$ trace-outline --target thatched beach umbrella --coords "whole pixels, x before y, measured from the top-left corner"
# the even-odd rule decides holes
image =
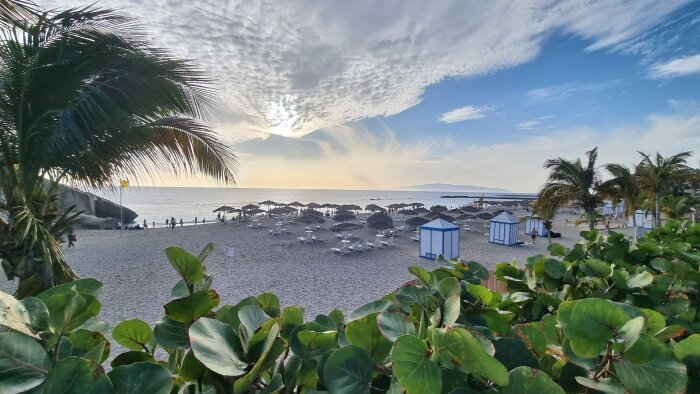
[[[496,216],[492,214],[487,212],[482,212],[476,215],[476,217],[477,217],[484,220],[489,220]]]
[[[416,210],[416,209],[424,206],[424,204],[422,203],[416,202],[413,202],[408,204],[412,209]]]
[[[440,219],[442,219],[451,223],[455,221],[455,217],[439,212],[432,212],[428,214],[425,217],[431,220]]]
[[[340,223],[329,228],[330,231],[335,232],[342,232],[360,229],[364,227],[360,224],[354,223]]]
[[[435,206],[431,206],[430,211],[433,212],[444,212],[448,210],[447,207],[446,207],[442,205],[433,205]]]
[[[460,208],[463,212],[471,213],[475,213],[480,211],[480,209],[476,207],[472,206],[464,206]]]
[[[262,213],[266,212],[265,211],[259,208],[253,208],[255,209],[251,209],[247,211],[246,212],[246,213],[252,215],[256,215]]]
[[[410,209],[401,209],[397,211],[398,214],[407,215],[415,215],[419,214],[414,210]]]
[[[476,218],[477,217],[473,214],[468,214],[466,213],[461,215],[456,218],[458,220],[468,220]]]
[[[259,203],[260,205],[264,205],[268,206],[268,210],[269,210],[271,206],[275,206],[279,204],[278,203],[274,201],[270,200],[267,200]]]
[[[222,206],[218,208],[213,210],[212,212],[225,212],[230,209],[234,209],[232,207],[226,206]]]
[[[241,206],[241,210],[246,211],[250,211],[254,209],[259,209],[259,206],[254,204],[249,204],[242,207]]]
[[[425,214],[430,212],[429,210],[423,207],[418,207],[420,208],[416,208],[415,211],[418,214]]]
[[[305,205],[299,202],[295,201],[286,205],[288,206],[300,208],[305,206]]]
[[[317,209],[322,208],[322,205],[318,204],[314,202],[310,202],[312,203],[307,204],[306,207],[312,209]]]
[[[376,212],[385,211],[385,209],[375,204],[370,204],[365,207],[366,212],[367,211]]]
[[[302,210],[301,216],[310,216],[323,217],[324,215],[322,212],[315,210],[312,209]]]
[[[405,222],[408,225],[413,227],[417,227],[427,223],[431,220],[418,216],[407,219]]]
[[[294,220],[305,224],[309,224],[324,223],[325,221],[322,216],[310,215],[300,215]]]
[[[341,211],[334,215],[332,220],[342,222],[353,220],[356,219],[356,216],[350,212],[346,211]]]
[[[463,211],[457,208],[455,208],[448,211],[446,212],[453,215],[460,215],[464,213]]]
[[[295,213],[296,209],[289,207],[277,207],[269,210],[268,209],[268,214],[273,215],[281,215],[291,213]]]
[[[387,229],[394,228],[393,221],[390,216],[383,212],[379,212],[371,215],[367,218],[367,227],[373,229],[382,230]]]
[[[339,211],[359,211],[363,209],[360,206],[352,204],[345,204],[343,205],[338,206],[335,208]]]

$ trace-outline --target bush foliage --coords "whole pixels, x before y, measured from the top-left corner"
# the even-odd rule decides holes
[[[109,326],[96,318],[102,308],[97,296],[103,284],[93,279],[82,279],[19,301],[0,292],[0,324],[7,329],[0,334],[0,393],[24,392],[261,393],[321,392],[340,393],[567,393],[590,392],[619,393],[665,393],[700,392],[700,341],[698,317],[700,266],[700,226],[673,222],[642,237],[636,246],[616,232],[602,238],[595,230],[581,233],[583,241],[569,249],[557,244],[550,245],[550,255],[532,256],[522,270],[512,263],[499,263],[494,274],[508,287],[505,294],[488,289],[480,284],[489,274],[479,263],[438,258],[439,268],[431,272],[416,266],[408,270],[418,278],[418,284],[404,287],[383,298],[357,308],[346,316],[338,309],[306,321],[303,310],[295,306],[281,307],[279,298],[269,292],[246,298],[234,305],[222,305],[203,262],[214,247],[210,243],[197,257],[178,247],[166,248],[165,255],[182,279],[172,287],[173,300],[164,305],[164,317],[153,326],[139,319],[123,321],[111,329],[112,339],[128,350],[112,359],[108,373],[103,365],[110,355]]]

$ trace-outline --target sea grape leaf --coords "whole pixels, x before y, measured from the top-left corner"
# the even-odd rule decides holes
[[[378,313],[383,311],[388,308],[391,304],[391,302],[385,299],[380,299],[366,304],[359,307],[354,310],[349,314],[348,319],[350,321],[358,319],[373,313]]]
[[[565,394],[564,390],[558,385],[545,373],[536,369],[531,368],[524,366],[520,366],[510,371],[509,376],[509,384],[501,390],[500,394]]]
[[[113,387],[102,366],[87,359],[71,356],[58,361],[53,366],[45,381],[40,388],[41,393],[75,393],[96,394],[109,393],[113,392]]]
[[[422,285],[433,291],[437,289],[438,284],[435,275],[429,272],[422,267],[418,266],[409,266],[408,271],[419,279]]]
[[[518,338],[508,337],[501,337],[494,341],[495,353],[494,357],[504,365],[507,370],[515,368],[519,366],[527,366],[533,368],[540,368],[540,363],[522,340]]]
[[[262,346],[258,360],[250,371],[243,377],[236,379],[234,386],[234,394],[240,394],[249,392],[250,388],[256,377],[262,369],[266,362],[266,357],[267,358],[279,333],[279,325],[275,323],[272,326],[262,344]],[[275,357],[279,356],[279,354],[272,356]]]
[[[585,377],[578,376],[574,379],[580,384],[584,386],[603,393],[610,394],[624,394],[628,391],[619,383],[615,380],[611,378],[601,378],[595,381]]]
[[[84,279],[80,279],[67,283],[54,286],[37,295],[36,297],[43,301],[52,296],[67,293],[71,291],[74,291],[81,294],[88,294],[97,297],[102,289],[103,285],[100,281],[92,278],[86,278]]]
[[[68,339],[70,339],[72,346],[72,355],[89,359],[101,364],[109,357],[111,346],[108,340],[101,332],[79,329],[66,335]]]
[[[460,315],[461,307],[461,300],[459,295],[455,295],[445,299],[442,310],[442,327],[449,327],[455,324],[458,319]]]
[[[683,360],[687,357],[691,356],[696,357],[700,357],[700,334],[693,334],[679,342],[673,347],[673,351],[675,355],[679,360]]]
[[[107,375],[111,381],[116,393],[139,393],[166,394],[170,393],[173,386],[172,381],[172,375],[168,369],[159,364],[148,362],[138,362],[133,364],[119,366],[108,373]]]
[[[200,260],[195,256],[180,247],[173,246],[165,249],[165,254],[173,268],[176,270],[183,280],[189,284],[197,284],[203,280],[204,272],[204,268]]]
[[[553,278],[558,279],[562,279],[565,273],[566,273],[567,267],[563,262],[557,259],[549,258],[544,261],[544,269],[547,274]]]
[[[685,365],[671,357],[665,356],[652,358],[646,362],[640,364],[629,362],[625,360],[617,360],[613,362],[614,369],[618,377],[627,390],[636,394],[672,394],[684,391],[687,383],[687,373]]]
[[[408,394],[437,394],[441,393],[442,383],[440,369],[438,365],[430,360],[430,354],[428,345],[425,342],[414,336],[405,335],[400,337],[395,342],[391,354],[394,374]]]
[[[257,298],[252,296],[244,299],[239,302],[235,305],[225,305],[220,308],[216,311],[216,318],[221,321],[230,325],[236,332],[239,328],[240,322],[238,313],[242,307],[249,305],[259,305]]]
[[[424,287],[407,286],[399,290],[396,294],[396,298],[404,311],[411,312],[411,305],[418,305],[430,309],[436,305],[437,299],[430,290]]]
[[[327,328],[317,323],[313,322],[306,322],[295,327],[291,332],[289,336],[289,346],[292,351],[297,355],[304,360],[311,358],[311,353],[307,347],[302,343],[299,337],[299,333],[303,331],[326,332]],[[316,355],[314,352],[314,358]]]
[[[206,367],[221,375],[228,376],[233,376],[245,373],[246,363],[242,361],[240,344],[239,340],[229,325],[214,319],[206,318],[200,318],[192,324],[189,330],[189,339],[192,350],[199,361],[203,363]]]
[[[404,313],[397,311],[386,311],[386,310],[377,315],[377,321],[379,329],[384,336],[392,342],[402,335],[415,335],[415,326],[411,321]]]
[[[651,285],[654,279],[653,275],[647,271],[642,272],[631,276],[627,279],[627,287],[632,288],[638,288],[645,287]]]
[[[373,363],[367,353],[359,347],[354,345],[350,345],[334,351],[328,358],[323,369],[323,382],[329,392],[345,394],[369,394],[372,381],[372,375]]]
[[[487,288],[483,286],[467,283],[466,286],[467,292],[475,298],[479,302],[484,305],[490,304],[493,298],[493,293]]]
[[[274,318],[279,316],[280,312],[280,300],[276,295],[272,293],[267,292],[260,294],[257,298],[258,302],[260,306],[267,315]]]
[[[182,298],[176,299],[164,305],[165,314],[172,319],[178,321],[188,323],[196,320],[201,317],[205,316],[215,307],[219,305],[220,300],[219,295],[213,290],[209,289],[196,292],[186,297]]]
[[[639,338],[640,334],[644,328],[645,324],[645,318],[642,316],[638,316],[628,321],[623,325],[619,331],[618,335],[620,339],[624,342],[624,347],[625,351],[632,347],[636,342]]]
[[[0,392],[5,393],[20,393],[31,389],[41,384],[46,378],[52,365],[48,355],[40,343],[28,336],[13,332],[2,332],[0,335]]]
[[[266,321],[270,320],[270,318],[259,305],[245,305],[238,312],[238,316],[240,321],[239,332],[242,332],[245,339],[252,337],[256,330],[260,328]]]
[[[42,331],[48,328],[49,313],[45,304],[37,297],[27,297],[20,301],[28,313],[30,327],[35,331]]]
[[[112,332],[112,337],[121,345],[131,350],[145,350],[153,338],[153,332],[147,323],[139,319],[132,319],[121,322],[115,326]]]
[[[185,323],[174,320],[166,316],[164,316],[155,326],[153,333],[156,342],[161,346],[171,349],[186,349],[189,345],[189,340],[187,324]]]
[[[186,381],[194,381],[201,377],[207,369],[196,357],[193,351],[188,351],[183,360],[180,369],[180,377]]]
[[[609,264],[601,260],[593,259],[589,259],[579,264],[579,268],[588,276],[604,278],[609,276],[613,272]]]
[[[439,291],[441,295],[445,298],[452,297],[456,295],[459,296],[461,293],[461,287],[459,282],[456,278],[452,277],[442,279],[439,283]]]
[[[392,346],[392,342],[383,336],[378,326],[377,319],[378,314],[374,313],[348,323],[345,329],[345,334],[350,343],[359,347],[365,351],[369,356],[373,363],[380,363],[389,355]]]
[[[579,357],[591,358],[599,355],[620,328],[630,319],[620,307],[606,300],[593,298],[563,302],[559,307],[557,318],[571,344],[573,350]]]
[[[305,346],[305,356],[308,358],[314,358],[318,359],[331,350],[337,348],[337,337],[338,333],[335,331],[325,331],[319,332],[317,331],[301,330],[296,335],[301,345]]]
[[[122,353],[115,357],[110,364],[113,369],[123,365],[129,365],[134,363],[143,362],[149,362],[156,363],[155,359],[149,354],[145,352],[141,351],[127,351],[129,352]]]
[[[38,335],[34,331],[30,315],[25,305],[10,295],[1,291],[0,292],[0,325],[17,332],[33,337],[38,338]]]

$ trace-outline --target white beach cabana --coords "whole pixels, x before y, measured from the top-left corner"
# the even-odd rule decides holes
[[[419,246],[420,250],[419,257],[434,259],[441,255],[447,258],[455,258],[459,257],[460,227],[453,224],[442,219],[437,219],[420,226],[420,239]]]
[[[519,219],[508,212],[503,212],[490,220],[489,238],[489,242],[504,245],[514,245],[518,243],[518,237]]]
[[[527,216],[525,219],[524,234],[531,235],[532,228],[535,228],[538,236],[542,237],[546,237],[548,233],[544,225],[545,220],[543,218],[536,216]]]
[[[605,217],[612,213],[614,217],[619,217],[623,215],[625,210],[624,201],[620,201],[616,206],[613,206],[612,202],[608,201],[606,201],[603,206],[602,209],[602,213]]]
[[[645,211],[641,210],[636,210],[634,215],[635,215],[636,226],[639,228],[652,229],[654,228],[654,223],[652,214],[649,212],[645,213]],[[630,217],[627,224],[628,227],[633,227],[634,224],[632,218]]]

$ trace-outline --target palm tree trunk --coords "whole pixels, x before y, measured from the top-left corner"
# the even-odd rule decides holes
[[[660,206],[660,202],[657,193],[655,200],[654,221],[654,226],[657,228],[661,227]]]

